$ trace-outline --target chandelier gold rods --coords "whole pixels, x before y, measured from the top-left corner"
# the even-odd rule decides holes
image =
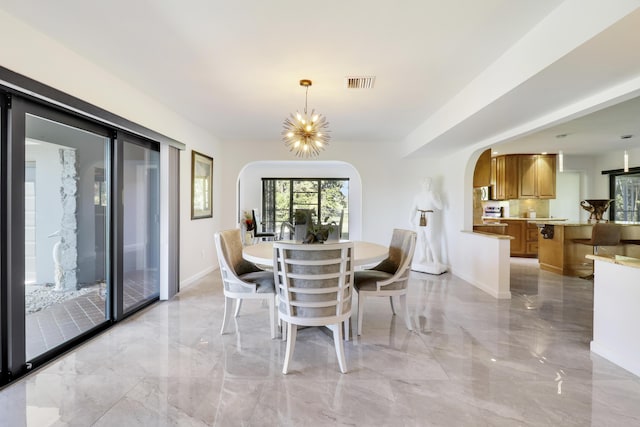
[[[301,80],[300,85],[306,87],[305,96],[304,116],[297,112],[289,117],[285,118],[281,135],[286,147],[297,156],[307,158],[317,156],[323,150],[330,140],[327,119],[320,114],[316,114],[314,109],[308,116],[308,89],[312,84],[311,80]]]

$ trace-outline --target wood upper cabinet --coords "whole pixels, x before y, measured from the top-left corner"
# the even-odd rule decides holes
[[[556,197],[556,164],[555,155],[520,155],[519,158],[520,169],[519,198],[530,198],[551,199]]]
[[[519,198],[537,198],[538,188],[537,158],[537,155],[521,155],[519,158],[520,171],[519,184]]]
[[[518,155],[505,155],[492,158],[491,169],[491,184],[493,187],[493,200],[505,200],[518,198],[518,176],[519,174]]]
[[[491,185],[491,165],[492,161],[491,156],[491,150],[487,149],[482,153],[477,162],[474,172],[474,177],[473,184],[474,188],[487,186]]]
[[[519,193],[519,189],[518,180],[520,174],[519,159],[519,155],[505,155],[505,199],[514,199],[518,198]]]
[[[492,199],[497,200],[505,200],[505,183],[504,166],[505,162],[504,160],[504,156],[500,156],[492,158],[491,165],[491,175],[492,195]]]
[[[492,158],[491,170],[492,174],[491,179],[494,186],[494,199],[499,200],[540,198],[541,199],[551,199],[556,197],[556,160],[555,155],[520,154],[499,156]]]
[[[538,155],[537,165],[538,197],[542,199],[556,199],[556,155]]]

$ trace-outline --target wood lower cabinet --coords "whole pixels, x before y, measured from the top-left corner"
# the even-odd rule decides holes
[[[538,229],[536,225],[528,223],[526,220],[500,220],[507,224],[506,234],[512,237],[510,249],[510,256],[527,257],[537,257],[538,253]]]
[[[527,223],[526,230],[526,252],[527,256],[538,256],[538,237],[539,231],[538,227],[534,224]]]

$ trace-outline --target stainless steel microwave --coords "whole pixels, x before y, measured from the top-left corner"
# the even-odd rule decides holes
[[[484,187],[480,187],[480,199],[483,201],[491,200],[491,186],[482,186]]]

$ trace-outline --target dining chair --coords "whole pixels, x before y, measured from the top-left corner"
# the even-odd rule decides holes
[[[357,323],[357,334],[361,336],[365,301],[369,297],[389,297],[392,311],[396,315],[393,298],[398,296],[408,330],[413,330],[406,300],[411,262],[415,251],[417,235],[415,231],[400,229],[394,229],[390,244],[388,257],[373,268],[354,272],[354,287],[358,296],[357,309],[358,316]]]
[[[343,329],[348,332],[351,309],[353,278],[353,242],[325,244],[303,244],[275,242],[273,246],[274,250],[274,280],[276,284],[280,320],[286,324],[286,349],[282,374],[288,374],[295,346],[298,326],[326,326],[333,331],[334,344],[341,372],[346,374],[347,370],[343,341]]]
[[[240,229],[231,229],[214,233],[214,238],[222,279],[225,299],[223,324],[220,333],[224,334],[231,321],[233,311],[232,307],[234,300],[236,304],[235,317],[239,315],[241,304],[244,299],[253,299],[267,301],[269,308],[271,335],[272,339],[276,337],[276,321],[274,277],[272,272],[262,270],[252,263],[242,259],[242,243]]]
[[[254,243],[260,240],[273,240],[277,237],[275,232],[271,232],[259,231],[259,227],[262,228],[262,224],[256,220],[256,215],[255,210],[252,210],[252,215],[254,226],[253,235]]]

